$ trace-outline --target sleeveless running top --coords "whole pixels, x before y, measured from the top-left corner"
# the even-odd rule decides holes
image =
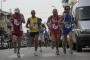
[[[31,18],[33,17],[29,18],[30,23],[30,27],[31,26],[33,27],[28,30],[31,32],[38,32],[39,30],[38,22],[38,18]]]

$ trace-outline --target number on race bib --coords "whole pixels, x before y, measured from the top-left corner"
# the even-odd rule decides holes
[[[66,24],[65,26],[66,28],[70,28],[71,26],[71,24]]]
[[[54,24],[52,24],[53,28],[54,29],[58,29],[58,25]]]
[[[14,22],[15,25],[19,26],[20,24],[20,20],[15,19]]]
[[[34,28],[37,28],[39,26],[35,23],[34,23],[30,25]]]

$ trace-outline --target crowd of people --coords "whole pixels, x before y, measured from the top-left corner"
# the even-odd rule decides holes
[[[66,49],[68,44],[69,46],[71,55],[72,54],[73,54],[72,46],[73,47],[72,33],[74,21],[73,15],[70,13],[70,7],[68,6],[64,8],[64,10],[63,15],[58,15],[58,13],[57,9],[53,9],[53,12],[52,10],[53,15],[49,16],[47,22],[48,29],[49,33],[48,34],[47,29],[43,23],[42,25],[42,19],[36,16],[36,11],[34,10],[31,11],[31,17],[29,17],[26,23],[26,28],[30,29],[29,30],[28,34],[29,32],[30,42],[30,46],[34,45],[33,46],[35,47],[35,51],[34,55],[37,56],[38,56],[38,47],[40,47],[40,52],[42,52],[42,47],[44,43],[46,47],[47,45],[48,47],[48,38],[50,38],[51,42],[51,46],[52,48],[56,47],[56,55],[59,55],[59,45],[62,43],[63,52],[66,54]],[[12,15],[11,19],[12,25],[12,40],[14,48],[14,53],[16,53],[19,58],[20,56],[20,47],[23,34],[22,25],[22,23],[25,23],[25,20],[23,14],[21,14],[19,9],[17,8],[13,11],[16,12]]]

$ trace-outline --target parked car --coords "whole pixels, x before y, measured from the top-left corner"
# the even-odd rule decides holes
[[[3,49],[7,49],[8,47],[8,43],[7,42],[3,42],[2,45],[0,42],[0,48]]]

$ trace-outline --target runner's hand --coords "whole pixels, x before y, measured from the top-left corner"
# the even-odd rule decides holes
[[[30,29],[34,28],[32,27],[34,26],[30,26]]]
[[[31,29],[34,27],[30,25],[27,27]]]
[[[50,29],[48,30],[52,30],[52,27],[51,26],[47,27]]]

